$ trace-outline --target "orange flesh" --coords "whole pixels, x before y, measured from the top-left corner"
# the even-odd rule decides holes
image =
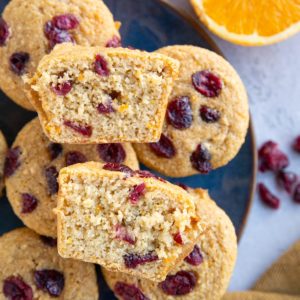
[[[294,24],[300,21],[300,0],[216,0],[203,0],[204,12],[220,26],[225,26],[228,31],[233,33],[246,35],[257,34],[260,36],[273,36],[285,30]]]

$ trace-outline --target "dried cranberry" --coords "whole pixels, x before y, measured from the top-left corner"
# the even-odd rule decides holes
[[[75,43],[75,41],[73,37],[69,32],[65,31],[64,31],[57,30],[53,31],[49,40],[49,48],[52,49],[58,44],[65,43]]]
[[[88,161],[88,160],[85,155],[80,152],[76,151],[71,151],[66,153],[65,158],[66,166],[74,165],[75,164],[80,163],[84,163]]]
[[[61,30],[70,30],[74,29],[79,26],[79,21],[76,16],[75,16],[72,14],[62,14],[64,15],[55,16],[52,20],[52,22],[55,28],[57,28]]]
[[[61,144],[57,143],[50,143],[48,146],[49,156],[50,154],[50,159],[53,160],[57,158],[62,152],[63,150],[63,146]]]
[[[129,196],[129,198],[132,204],[137,204],[140,198],[144,195],[146,191],[146,187],[145,183],[142,183],[138,185],[135,185]]]
[[[181,245],[183,245],[184,244],[182,238],[181,234],[182,233],[178,232],[177,233],[173,235],[173,238],[175,242]]]
[[[103,166],[103,169],[111,171],[116,171],[125,173],[129,175],[131,175],[135,172],[132,169],[125,165],[116,163],[108,163]]]
[[[51,85],[51,89],[56,95],[60,96],[64,96],[66,95],[72,90],[73,84],[71,81],[67,81],[63,83],[59,83],[56,85]]]
[[[153,252],[150,252],[144,255],[134,254],[136,253],[127,254],[123,256],[125,265],[128,268],[134,269],[135,268],[139,265],[141,265],[152,262],[156,261],[159,259],[157,255]]]
[[[201,253],[200,249],[198,245],[195,245],[193,250],[184,260],[191,265],[196,266],[200,265],[203,261],[203,257]]]
[[[190,160],[192,164],[193,168],[200,172],[200,173],[205,174],[209,173],[212,169],[211,162],[210,163],[211,157],[211,155],[210,154],[204,145],[200,144],[199,144],[196,149],[192,154],[190,157]]]
[[[25,214],[33,212],[36,208],[38,204],[38,202],[37,198],[32,195],[27,193],[23,193],[22,195],[21,193],[22,203],[22,208],[21,213],[23,213]]]
[[[259,152],[259,157],[261,161],[260,166],[260,170],[263,172],[267,170],[275,171],[279,171],[285,168],[289,165],[289,160],[286,154],[281,151],[278,146],[278,144],[272,141],[267,141],[269,142],[264,143],[260,149]]]
[[[47,39],[51,40],[54,35],[60,32],[61,32],[61,30],[57,29],[54,25],[52,21],[49,21],[45,23],[44,29],[44,33],[47,38]]]
[[[34,280],[37,287],[39,289],[43,290],[44,292],[48,292],[48,294],[55,297],[59,297],[63,291],[65,282],[64,281],[64,275],[60,272],[53,270],[49,269],[51,270],[43,270],[35,271],[34,274]]]
[[[108,76],[110,73],[108,66],[108,64],[104,57],[98,54],[96,57],[94,67],[95,72],[99,75],[102,76]]]
[[[130,235],[127,230],[126,227],[122,226],[123,225],[118,224],[115,229],[116,231],[116,238],[120,240],[122,240],[132,245],[134,245],[136,241],[134,236]]]
[[[134,172],[134,176],[135,175],[141,178],[154,178],[162,182],[166,182],[167,181],[162,178],[148,171],[144,170],[138,170]]]
[[[192,76],[192,82],[194,87],[198,92],[207,97],[216,97],[220,95],[222,88],[222,83],[219,77],[211,72],[207,70],[203,70],[195,73]]]
[[[5,279],[3,285],[3,293],[6,297],[7,299],[14,300],[32,300],[33,298],[33,292],[31,287],[26,283],[24,281],[20,276],[16,277],[17,276],[12,276]]]
[[[58,191],[59,186],[58,185],[57,179],[59,174],[56,168],[57,167],[51,166],[45,169],[45,175],[48,187],[49,194],[52,195],[56,194]]]
[[[92,134],[92,127],[88,125],[81,125],[77,123],[75,123],[71,121],[65,120],[64,123],[64,125],[70,128],[84,136],[90,137]]]
[[[168,275],[165,281],[161,282],[159,286],[163,291],[165,294],[174,296],[185,295],[189,293],[193,290],[196,285],[197,281],[197,278],[194,272],[188,271],[180,271],[173,275]]]
[[[13,54],[12,54],[10,58],[10,66],[12,71],[19,76],[24,74],[26,71],[26,66],[30,59],[30,55],[28,53],[24,52],[18,52]]]
[[[193,115],[191,107],[190,99],[186,96],[181,96],[183,97],[178,97],[173,100],[168,104],[166,118],[167,122],[177,129],[186,129],[190,127],[192,123],[193,119]]]
[[[113,48],[121,47],[122,46],[121,39],[117,36],[113,36],[113,38],[107,42],[106,47]]]
[[[175,184],[181,187],[181,188],[187,191],[189,190],[189,187],[186,185],[182,183],[177,183]]]
[[[17,169],[18,169],[21,164],[19,158],[20,160],[21,148],[19,147],[15,147],[11,149],[7,152],[4,168],[4,174],[7,178],[13,175]]]
[[[298,180],[298,176],[295,173],[291,172],[279,171],[277,174],[277,181],[280,186],[282,186],[290,195],[292,192],[294,187]]]
[[[9,33],[9,28],[7,24],[4,19],[0,17],[0,47],[5,45],[6,42],[9,36],[10,32]]]
[[[57,239],[55,239],[51,237],[44,236],[40,236],[41,241],[46,245],[52,247],[56,247],[57,245]]]
[[[215,109],[210,108],[207,106],[203,105],[203,107],[202,105],[199,111],[200,115],[200,116],[202,120],[208,123],[214,123],[218,121],[220,119],[221,115],[219,111]]]
[[[112,143],[110,144],[99,144],[97,147],[98,152],[100,157],[104,162],[111,163],[123,163],[126,157],[126,153],[122,145],[117,143]]]
[[[294,150],[300,153],[300,136],[298,136],[295,140],[293,146]]]
[[[139,288],[134,285],[132,285],[122,282],[117,282],[114,288],[114,290],[115,294],[119,296],[121,299],[126,300],[148,300],[150,299],[146,297]]]
[[[278,209],[280,206],[280,201],[276,196],[272,194],[269,190],[263,183],[259,183],[258,186],[258,188],[261,199],[265,204],[274,209]]]
[[[293,196],[293,200],[297,203],[300,203],[300,182],[295,188]]]
[[[115,112],[115,110],[112,105],[112,102],[110,101],[105,104],[101,103],[97,106],[97,111],[101,114],[109,114]]]
[[[165,158],[171,158],[175,156],[176,152],[176,151],[172,142],[166,135],[162,134],[160,139],[158,142],[154,143],[150,143],[149,146],[150,148],[157,156]]]

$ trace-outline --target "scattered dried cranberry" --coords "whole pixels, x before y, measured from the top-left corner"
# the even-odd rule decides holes
[[[294,188],[294,187],[298,180],[298,176],[295,173],[291,172],[279,171],[277,174],[277,180],[278,184],[284,188],[289,194],[291,194]]]
[[[209,173],[212,169],[211,162],[210,164],[211,156],[210,154],[204,145],[200,144],[199,144],[196,149],[192,154],[190,157],[190,160],[192,164],[193,168],[200,172],[200,173],[205,174]]]
[[[122,282],[117,282],[114,288],[114,290],[115,294],[121,297],[121,299],[126,300],[148,300],[150,299],[146,297],[139,288],[134,285],[130,285],[126,283]]]
[[[134,171],[132,169],[125,165],[116,163],[108,163],[103,166],[103,169],[111,171],[116,171],[125,173],[129,175],[135,174],[134,173]]]
[[[101,114],[109,114],[115,112],[115,110],[112,105],[112,102],[110,101],[105,104],[101,103],[97,106],[97,111]]]
[[[136,241],[134,236],[130,235],[127,230],[126,227],[119,224],[117,224],[115,229],[116,231],[116,238],[120,240],[122,240],[132,245],[134,245]]]
[[[129,198],[132,204],[137,204],[140,198],[144,195],[146,191],[146,187],[145,183],[142,183],[138,185],[135,185],[129,196]]]
[[[31,287],[27,284],[24,281],[20,276],[16,277],[17,276],[12,276],[5,279],[3,285],[3,293],[6,297],[7,299],[14,300],[33,300],[33,292]]]
[[[27,193],[23,193],[22,195],[21,193],[22,203],[22,208],[21,213],[23,213],[25,214],[33,212],[36,208],[38,204],[38,202],[37,198],[32,195]]]
[[[214,123],[218,121],[220,119],[221,115],[219,111],[215,109],[210,108],[207,106],[203,105],[203,107],[202,105],[199,111],[200,115],[200,116],[202,120],[208,123]]]
[[[63,146],[61,144],[57,143],[51,143],[48,145],[48,149],[51,160],[53,160],[57,158],[62,152],[63,150]]]
[[[165,294],[174,296],[185,295],[191,292],[194,288],[196,286],[197,278],[194,272],[188,271],[180,271],[173,275],[168,275],[165,281],[161,282],[159,286],[163,291]]]
[[[65,120],[64,123],[64,125],[70,128],[84,136],[90,137],[92,134],[92,127],[88,125],[81,125],[68,120]]]
[[[6,42],[9,36],[10,32],[9,33],[9,28],[7,24],[3,18],[1,16],[0,19],[0,47],[5,45]]]
[[[123,163],[126,157],[126,153],[122,145],[118,143],[111,143],[109,144],[99,144],[97,147],[98,152],[100,157],[104,162],[111,163]]]
[[[75,16],[71,14],[62,14],[64,15],[55,16],[52,20],[52,24],[53,24],[55,28],[57,28],[61,30],[71,30],[77,28],[79,25],[79,21],[76,16]]]
[[[19,159],[20,157],[21,152],[21,148],[19,147],[15,147],[11,149],[7,152],[4,168],[4,174],[7,178],[13,175],[16,170],[18,169],[21,164]]]
[[[265,204],[274,209],[278,209],[280,206],[280,200],[268,190],[268,189],[263,183],[259,183],[258,186],[258,188],[261,199]]]
[[[182,233],[178,232],[177,233],[173,235],[173,238],[175,242],[181,245],[183,245],[184,244],[182,238],[181,234]]]
[[[37,287],[37,288],[42,290],[46,292],[50,295],[54,297],[59,297],[63,291],[65,282],[64,281],[64,275],[60,272],[53,270],[49,269],[51,270],[43,270],[35,271],[34,274],[34,280]]]
[[[66,153],[65,158],[66,166],[74,165],[75,164],[80,163],[84,163],[88,161],[88,160],[85,155],[78,151],[71,151]]]
[[[30,59],[30,55],[28,53],[24,52],[19,52],[12,54],[10,58],[10,66],[12,71],[16,74],[20,76],[24,74],[26,71],[26,66]]]
[[[51,237],[44,236],[40,236],[41,241],[46,245],[52,247],[56,247],[57,245],[57,239],[55,239]]]
[[[166,119],[168,123],[177,129],[186,129],[190,127],[192,123],[193,119],[193,115],[191,107],[191,105],[189,97],[185,96],[181,96],[176,98],[169,103],[167,109]]]
[[[166,182],[167,181],[162,178],[148,171],[144,170],[138,170],[134,172],[134,176],[135,175],[141,178],[154,178],[162,182]]]
[[[300,136],[298,136],[295,140],[293,146],[294,150],[300,153]]]
[[[72,90],[73,84],[71,81],[67,81],[63,83],[58,83],[56,86],[52,85],[51,84],[51,89],[56,95],[60,96],[64,96],[66,95]]]
[[[48,187],[49,194],[52,195],[56,194],[58,191],[59,186],[58,185],[57,179],[59,174],[56,168],[57,167],[51,166],[45,169],[45,175]]]
[[[194,87],[198,92],[207,97],[216,97],[220,95],[222,87],[222,83],[219,77],[211,72],[207,70],[203,70],[195,73],[192,76],[192,82]]]
[[[142,255],[131,253],[132,254],[127,254],[123,256],[125,265],[128,268],[134,269],[135,268],[139,265],[142,265],[147,263],[156,261],[159,259],[157,255],[153,252],[149,252],[148,254]]]
[[[150,143],[149,146],[150,148],[157,156],[165,158],[171,158],[175,156],[176,152],[176,151],[172,142],[166,135],[162,134],[160,139],[158,142],[154,143]]]
[[[298,184],[295,188],[294,192],[293,199],[295,202],[300,204],[300,184]]]
[[[195,245],[193,251],[184,259],[185,261],[186,262],[194,266],[196,266],[200,265],[203,261],[203,257],[201,253],[200,249],[198,245]]]
[[[98,54],[96,57],[95,63],[94,65],[94,69],[97,74],[101,76],[108,76],[110,73],[108,66],[108,64],[104,57]]]
[[[189,187],[186,185],[182,183],[177,183],[175,184],[181,187],[181,188],[187,191],[189,190]]]
[[[106,47],[113,48],[121,47],[122,46],[121,39],[117,36],[113,36],[113,38],[107,42]]]
[[[259,157],[261,161],[260,166],[260,171],[264,172],[264,171],[268,170],[275,171],[279,171],[285,168],[289,165],[289,160],[286,154],[281,151],[278,146],[278,144],[272,141],[267,141],[269,142],[264,143],[260,149],[259,152]]]

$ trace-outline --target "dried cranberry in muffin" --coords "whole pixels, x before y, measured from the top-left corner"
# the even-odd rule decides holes
[[[220,78],[215,74],[207,70],[203,70],[195,73],[192,76],[192,82],[195,89],[204,96],[212,98],[212,97],[216,97],[220,95],[222,88],[222,83]]]
[[[118,143],[111,143],[109,144],[101,144],[97,146],[97,149],[100,157],[104,162],[109,163],[121,163],[125,161],[126,157],[126,153],[122,145]]]
[[[196,266],[200,265],[203,261],[203,257],[201,253],[200,249],[198,245],[195,245],[193,251],[183,260],[186,262],[194,266]]]
[[[28,193],[23,193],[22,195],[21,193],[22,203],[22,208],[21,213],[25,214],[32,213],[36,208],[38,204],[38,201],[36,197]]]
[[[56,95],[60,96],[64,96],[68,94],[72,89],[72,87],[73,85],[71,81],[67,81],[63,83],[59,83],[56,85],[51,85],[51,89]]]
[[[213,123],[218,122],[221,116],[220,112],[218,110],[210,108],[207,106],[203,105],[203,107],[202,105],[199,111],[200,115],[200,116],[203,121],[207,123]]]
[[[194,272],[188,271],[180,271],[173,275],[168,275],[166,279],[166,280],[159,284],[159,286],[163,291],[165,294],[174,296],[185,295],[189,294],[194,288],[196,286],[197,278]]]
[[[10,33],[8,24],[5,21],[1,16],[0,18],[0,47],[4,46],[5,45]]]
[[[114,290],[115,294],[121,297],[121,299],[126,300],[148,300],[150,299],[146,297],[139,288],[134,285],[132,285],[122,282],[117,282],[114,288]]]
[[[17,52],[13,54],[12,55],[10,58],[10,67],[12,71],[16,74],[20,76],[25,74],[27,65],[30,59],[30,55],[28,53],[24,52]]]
[[[181,96],[174,99],[168,104],[166,118],[167,122],[175,128],[180,130],[189,128],[191,125],[193,120],[193,116],[189,97],[185,96]]]
[[[101,76],[109,76],[110,72],[109,67],[108,69],[108,64],[104,57],[102,55],[98,54],[96,57],[94,65],[94,69],[97,74]]]
[[[71,151],[67,153],[66,154],[65,156],[66,166],[74,165],[74,164],[87,162],[88,160],[85,155],[78,151]]]
[[[83,125],[76,123],[73,122],[68,120],[65,120],[64,123],[64,125],[72,129],[80,134],[84,136],[90,137],[92,134],[92,127],[88,125]]]
[[[3,294],[8,298],[6,299],[17,300],[33,300],[33,292],[31,287],[26,283],[24,281],[20,276],[12,276],[5,279],[3,285]]]
[[[193,168],[200,172],[200,173],[205,174],[209,173],[212,169],[211,162],[210,164],[211,156],[211,155],[203,144],[199,144],[196,149],[192,154],[190,157],[190,160],[192,164]]]
[[[37,287],[37,288],[42,290],[47,293],[51,296],[55,297],[59,297],[61,294],[64,288],[65,282],[64,276],[62,273],[55,270],[49,269],[51,270],[38,270],[34,272],[34,280]]]
[[[113,38],[107,42],[106,47],[115,48],[120,47],[122,46],[121,39],[117,36],[113,36]]]
[[[20,159],[21,152],[21,148],[17,146],[9,150],[6,156],[6,158],[4,168],[4,176],[7,178],[13,175],[17,169],[18,169],[21,164]]]
[[[154,143],[150,143],[149,146],[150,148],[157,156],[165,158],[171,158],[175,156],[176,152],[175,148],[172,141],[166,136],[167,135],[162,134],[160,139],[158,142]]]
[[[152,252],[146,253],[148,254],[142,255],[133,253],[127,254],[123,256],[124,260],[124,262],[127,268],[131,268],[133,269],[137,267],[138,265],[142,265],[144,264],[153,262],[158,260],[159,259],[156,253]]]
[[[146,190],[146,186],[145,183],[142,183],[138,185],[135,185],[133,189],[130,193],[129,198],[132,204],[137,204],[140,198],[144,195]]]

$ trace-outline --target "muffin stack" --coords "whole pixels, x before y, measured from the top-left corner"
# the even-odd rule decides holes
[[[139,161],[155,171],[170,177],[178,177],[208,173],[212,170],[225,165],[236,156],[245,139],[249,120],[247,97],[244,87],[237,73],[223,58],[207,50],[192,46],[170,46],[151,53],[122,47],[118,30],[120,26],[102,1],[80,0],[12,0],[6,8],[0,21],[0,88],[14,101],[25,108],[37,111],[38,115],[20,131],[11,148],[7,151],[4,138],[0,137],[0,179],[4,178],[8,198],[16,214],[28,228],[18,229],[0,238],[1,257],[0,262],[0,299],[7,299],[98,299],[96,276],[93,263],[101,265],[107,283],[118,299],[201,299],[216,300],[221,298],[227,288],[236,258],[237,244],[233,225],[227,216],[210,198],[207,191],[172,184],[148,171],[139,171]]]

